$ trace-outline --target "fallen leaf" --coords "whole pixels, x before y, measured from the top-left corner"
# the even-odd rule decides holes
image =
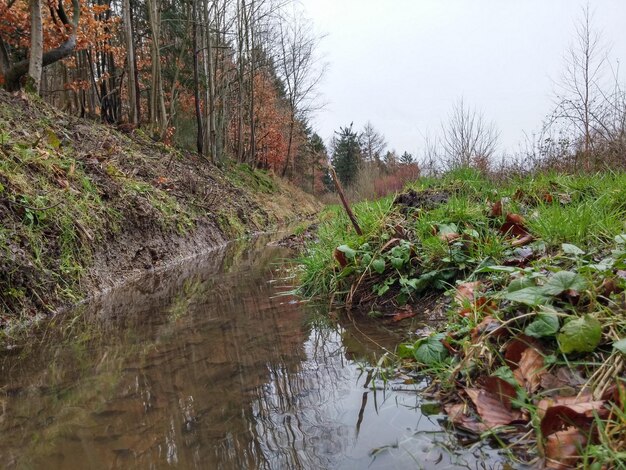
[[[611,278],[605,278],[602,283],[600,289],[601,293],[604,297],[608,297],[613,294],[621,292],[622,289],[616,283],[615,279]]]
[[[480,383],[482,388],[499,399],[499,400],[506,408],[510,409],[512,401],[517,397],[517,392],[514,386],[502,378],[494,376],[481,378]]]
[[[452,233],[442,233],[438,235],[439,239],[445,242],[450,243],[451,243],[457,240],[461,237],[458,233],[450,232]]]
[[[481,281],[476,281],[474,282],[466,282],[461,284],[457,286],[455,296],[455,301],[460,304],[462,304],[466,301],[474,301],[475,291],[479,289],[481,285]]]
[[[514,376],[520,385],[525,388],[528,392],[532,393],[536,391],[541,384],[541,377],[545,372],[543,355],[534,347],[529,347],[522,352],[518,365],[518,369],[514,370]]]
[[[507,425],[522,418],[521,412],[510,409],[510,403],[508,407],[501,401],[499,396],[482,389],[470,388],[466,388],[465,391],[475,406],[477,412],[484,424],[491,428],[499,426]]]
[[[513,247],[517,247],[524,246],[534,241],[534,237],[532,235],[528,234],[523,236],[522,237],[511,242],[511,246]]]
[[[532,346],[538,346],[539,342],[535,339],[523,334],[521,334],[512,339],[506,346],[504,358],[507,364],[513,369],[518,367],[523,352],[528,348]]]
[[[562,470],[573,468],[575,467],[580,457],[580,452],[587,442],[587,438],[576,427],[571,427],[565,430],[557,432],[547,437],[546,442],[544,447],[546,460],[545,464],[546,468]]]
[[[578,396],[559,396],[551,398],[542,398],[537,404],[537,416],[542,419],[546,414],[547,410],[552,407],[561,407],[565,406],[570,408],[577,413],[584,414],[588,417],[593,417],[593,413],[594,411],[598,412],[603,409],[604,401],[600,400],[593,400],[591,395],[586,393]]]
[[[486,334],[490,334],[497,337],[507,334],[507,329],[500,328],[501,322],[493,317],[488,315],[474,328],[470,332],[472,343],[476,344],[482,335]]]
[[[555,375],[550,373],[542,374],[541,381],[541,388],[544,390],[541,392],[549,396],[558,394],[562,396],[572,396],[577,394],[576,389],[567,381],[562,379]]]
[[[493,204],[492,205],[490,210],[489,217],[493,217],[493,218],[502,216],[502,200],[498,200]]]
[[[596,410],[595,406],[599,406],[600,410],[604,403],[602,400],[598,402],[590,402],[585,404],[590,406],[583,406],[583,404],[566,406],[562,405],[552,406],[547,409],[541,421],[541,431],[543,436],[548,436],[571,426],[573,426],[585,432],[589,431],[595,419],[592,412]],[[576,409],[585,410],[580,412]]]
[[[345,254],[336,248],[334,251],[334,256],[335,260],[339,263],[340,267],[343,268],[347,265],[347,260]]]
[[[396,322],[398,322],[408,318],[411,318],[417,315],[417,312],[410,310],[404,310],[406,311],[398,312],[392,316],[391,317],[391,321]]]
[[[479,434],[487,430],[488,426],[484,423],[480,422],[475,416],[469,414],[470,408],[464,403],[459,403],[457,404],[452,404],[444,405],[444,409],[448,416],[449,421],[456,426],[475,433]]]
[[[509,213],[506,217],[506,219],[500,229],[500,232],[505,235],[511,235],[517,237],[524,237],[530,234],[525,227],[525,220],[521,215]]]
[[[543,194],[542,199],[545,203],[551,204],[553,201],[553,197],[549,192],[548,194],[547,192]]]

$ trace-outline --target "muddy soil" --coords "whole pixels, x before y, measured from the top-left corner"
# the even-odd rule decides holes
[[[147,270],[157,269],[247,234],[272,230],[282,224],[315,214],[321,206],[312,197],[270,174],[229,163],[220,168],[203,158],[155,142],[140,129],[122,133],[109,126],[65,114],[43,103],[0,91],[0,270],[0,329],[16,321],[24,324],[69,306],[76,301],[140,275]]]
[[[420,191],[410,190],[405,193],[398,195],[394,201],[395,205],[403,206],[407,211],[409,208],[414,209],[431,210],[438,206],[447,202],[450,196],[450,195],[447,191],[431,190],[426,190]]]

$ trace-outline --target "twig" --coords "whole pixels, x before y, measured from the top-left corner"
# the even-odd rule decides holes
[[[341,201],[348,216],[355,230],[358,235],[364,235],[353,213],[345,196],[343,189],[334,169],[331,165],[329,168],[335,186],[339,194]]]

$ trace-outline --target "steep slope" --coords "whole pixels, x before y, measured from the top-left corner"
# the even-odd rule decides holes
[[[270,230],[278,224],[313,214],[320,208],[315,200],[287,183],[261,171],[253,171],[243,165],[231,165],[222,170],[204,160],[154,142],[137,129],[128,136],[107,126],[69,116],[44,104],[0,91],[0,326],[6,331],[9,326],[24,324],[128,278],[251,232]]]

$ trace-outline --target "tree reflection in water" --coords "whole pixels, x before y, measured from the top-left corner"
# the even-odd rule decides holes
[[[376,400],[365,401],[375,392],[363,387],[366,379],[354,359],[382,353],[348,327],[332,329],[307,325],[307,309],[290,297],[277,296],[269,281],[284,250],[265,247],[262,239],[257,245],[233,245],[194,261],[187,261],[167,271],[153,273],[97,299],[85,306],[69,327],[47,332],[39,344],[2,359],[2,403],[0,452],[7,467],[64,468],[161,468],[166,467],[231,469],[254,468],[403,468],[420,460],[425,466],[438,460],[466,468],[464,461],[479,462],[474,455],[445,451],[450,440],[436,421],[419,414],[419,395],[412,393],[377,392]],[[417,433],[432,430],[445,445],[437,445],[434,438]]]

